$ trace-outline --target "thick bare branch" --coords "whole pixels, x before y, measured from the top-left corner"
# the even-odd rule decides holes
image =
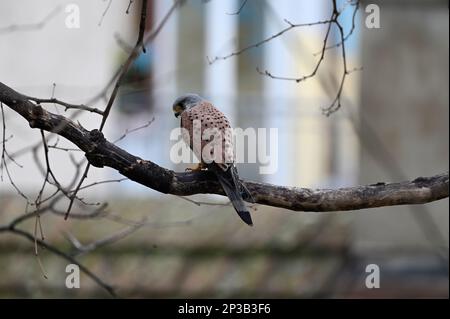
[[[0,101],[24,117],[31,127],[57,133],[73,143],[84,152],[90,164],[96,167],[110,167],[118,171],[123,175],[136,182],[163,193],[184,196],[202,193],[218,194],[223,195],[223,191],[213,174],[207,171],[178,173],[161,167],[150,161],[142,159],[129,153],[105,139],[102,133],[98,130],[88,131],[79,124],[72,121],[63,116],[46,111],[42,107],[31,102],[23,95],[17,92],[0,82]],[[287,187],[249,181],[243,181],[251,193],[256,203],[298,211],[342,211],[387,206],[414,204],[421,204],[449,197],[449,172],[430,177],[421,177],[411,181],[390,184],[380,183],[371,185],[337,189],[321,189],[315,190],[303,188]]]

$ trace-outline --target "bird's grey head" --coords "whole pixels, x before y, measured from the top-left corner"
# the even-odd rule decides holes
[[[204,101],[204,99],[200,96],[196,94],[192,94],[190,93],[181,96],[174,101],[173,106],[173,110],[175,117],[176,117],[180,116],[182,112],[183,112],[187,109],[191,108],[197,104],[198,103]]]

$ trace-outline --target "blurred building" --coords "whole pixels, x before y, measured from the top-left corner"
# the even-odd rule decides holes
[[[153,42],[147,46],[130,71],[106,127],[106,136],[113,141],[125,132],[154,120],[150,126],[128,135],[117,143],[128,151],[165,167],[183,171],[187,165],[174,165],[169,159],[170,131],[179,125],[170,108],[175,98],[187,92],[196,92],[209,99],[228,115],[235,127],[273,127],[278,129],[278,171],[270,175],[260,175],[255,164],[243,164],[239,166],[242,177],[290,186],[330,188],[407,179],[448,171],[448,6],[443,0],[375,2],[381,7],[381,29],[364,28],[365,1],[357,17],[357,28],[346,43],[349,68],[364,66],[363,72],[353,72],[346,80],[341,109],[328,118],[320,111],[335,98],[342,65],[339,49],[328,50],[320,70],[314,78],[301,82],[276,80],[259,74],[257,68],[282,76],[299,77],[312,71],[326,31],[326,26],[296,28],[269,42],[238,55],[209,64],[217,56],[224,56],[274,34],[289,26],[284,19],[294,23],[312,22],[329,18],[331,1],[282,0],[272,1],[249,0],[239,13],[240,0],[190,0],[176,11]],[[255,227],[247,229],[226,205],[196,205],[174,196],[162,195],[134,183],[126,182],[96,186],[95,192],[83,192],[91,200],[109,200],[113,216],[149,222],[138,232],[111,246],[102,248],[79,259],[106,280],[121,288],[122,295],[133,297],[448,297],[448,200],[414,207],[394,207],[342,213],[293,213],[270,207],[257,206],[254,211]],[[52,83],[56,83],[55,96],[70,102],[84,102],[99,92],[125,58],[136,37],[140,2],[134,2],[128,15],[124,13],[129,2],[96,2],[80,0],[81,28],[76,30],[64,28],[64,6],[38,30],[0,33],[0,80],[24,93],[44,97],[52,95]],[[44,263],[52,272],[53,278],[43,284],[29,244],[11,236],[0,242],[0,263],[6,269],[0,277],[0,296],[105,296],[94,284],[85,279],[86,289],[71,293],[63,287],[64,261],[45,253]],[[46,216],[43,221],[47,239],[71,251],[61,233],[69,231],[83,243],[93,242],[122,228],[111,219],[63,222],[60,217]],[[36,2],[22,0],[0,3],[0,27],[23,21],[38,21],[59,4],[53,0]],[[11,153],[39,141],[39,137],[14,114],[6,109],[8,131],[14,134],[14,144],[8,143]],[[43,180],[30,155],[18,158],[25,168],[13,167],[17,183],[33,196]],[[0,217],[1,223],[24,210],[11,185],[3,181],[0,188]],[[158,25],[172,5],[172,1],[149,1],[147,32]],[[366,264],[380,265],[382,289],[370,290],[364,286]],[[71,176],[66,153],[55,150],[51,155],[57,173],[63,181]],[[118,178],[118,174],[110,169],[92,169],[87,182]],[[76,118],[89,129],[98,127],[98,119],[90,114]],[[352,24],[352,6],[348,5],[346,12],[340,18],[348,33]],[[224,203],[223,198],[215,196],[197,196],[190,199]],[[330,44],[339,42],[337,31],[332,30]],[[93,105],[102,109],[106,102],[101,98]]]
[[[359,183],[389,182],[412,179],[421,176],[431,176],[448,170],[449,164],[449,90],[449,75],[448,70],[449,54],[448,1],[369,1],[381,7],[381,29],[362,29],[361,41],[363,71],[361,82],[361,99],[358,132],[361,148]],[[430,282],[448,293],[449,203],[447,199],[425,205],[416,205],[397,207],[389,207],[352,213],[353,218],[354,250],[377,264],[391,276],[386,292],[387,296],[401,289],[396,283],[405,282],[402,289],[431,293]]]

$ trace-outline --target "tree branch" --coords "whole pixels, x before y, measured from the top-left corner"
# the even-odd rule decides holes
[[[11,33],[11,32],[22,31],[29,31],[42,29],[44,27],[62,10],[62,6],[60,5],[56,7],[39,22],[34,23],[22,24],[13,24],[8,26],[2,27],[0,27],[0,34]]]
[[[101,287],[107,291],[112,297],[118,297],[113,287],[108,284],[101,279],[91,271],[87,267],[80,263],[73,257],[67,254],[61,250],[54,246],[49,244],[44,241],[39,239],[35,239],[33,235],[23,230],[8,226],[0,226],[0,233],[4,232],[8,232],[17,235],[21,236],[32,242],[36,241],[40,246],[44,247],[48,250],[54,254],[59,256],[65,259],[69,262],[78,265],[81,271],[89,277],[96,283]]]
[[[96,113],[100,115],[103,115],[103,111],[99,110],[99,109],[87,106],[83,104],[71,104],[52,97],[53,98],[39,98],[28,96],[27,98],[35,102],[40,104],[43,103],[52,103],[61,105],[65,107],[65,110],[71,109],[75,109],[87,111],[92,113]]]
[[[110,167],[118,171],[123,175],[136,182],[163,193],[184,196],[205,193],[224,195],[223,191],[213,174],[207,171],[178,173],[161,167],[150,161],[142,159],[129,153],[105,139],[102,133],[98,130],[89,131],[80,125],[63,116],[52,113],[33,103],[25,96],[17,92],[0,82],[0,101],[25,118],[31,127],[55,133],[69,140],[84,152],[90,164],[96,167]],[[414,180],[396,183],[379,183],[371,185],[336,189],[313,189],[279,186],[263,183],[248,181],[243,181],[251,193],[256,203],[298,211],[344,211],[387,206],[414,204],[421,204],[449,197],[449,177],[448,172],[430,177],[419,177]]]

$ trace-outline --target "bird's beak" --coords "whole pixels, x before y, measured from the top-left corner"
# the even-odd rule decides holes
[[[176,118],[178,118],[181,114],[183,111],[183,109],[179,104],[177,105],[174,107],[173,106],[173,111]]]

